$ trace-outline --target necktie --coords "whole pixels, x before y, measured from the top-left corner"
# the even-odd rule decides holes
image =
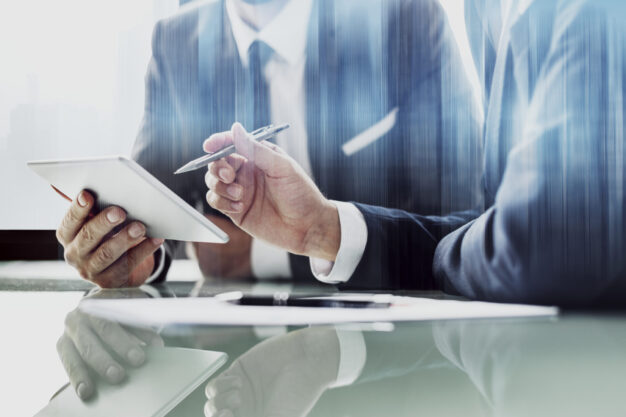
[[[264,42],[257,40],[252,43],[248,51],[248,74],[250,90],[250,97],[252,100],[253,126],[247,128],[251,130],[270,124],[271,120],[270,115],[269,89],[264,74],[265,67],[272,56],[273,52],[272,48]]]

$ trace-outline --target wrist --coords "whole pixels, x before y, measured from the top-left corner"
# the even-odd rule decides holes
[[[304,248],[304,255],[309,257],[322,259],[334,262],[337,256],[339,250],[341,239],[341,229],[337,207],[328,200],[324,200],[321,208],[317,214],[305,237]]]

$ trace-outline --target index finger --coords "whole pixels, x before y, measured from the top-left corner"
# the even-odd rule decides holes
[[[203,148],[205,152],[209,153],[213,153],[218,151],[227,146],[232,145],[233,141],[232,135],[230,131],[226,131],[224,132],[216,133],[212,135],[204,141]]]
[[[120,324],[113,321],[109,321],[95,317],[89,316],[93,328],[102,341],[121,358],[127,363],[132,366],[140,366],[145,362],[146,356],[143,348],[146,344],[137,337],[123,328]]]
[[[82,226],[88,218],[94,202],[93,196],[88,191],[82,190],[74,200],[65,215],[56,233],[57,238],[61,244],[65,245],[73,240]]]
[[[81,399],[85,400],[92,396],[95,390],[94,384],[87,367],[73,343],[65,333],[57,342],[57,351],[72,386]]]

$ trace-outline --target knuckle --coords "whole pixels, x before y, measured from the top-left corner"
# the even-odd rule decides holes
[[[67,366],[68,376],[71,380],[72,379],[76,378],[83,370],[82,366],[78,363],[73,361],[68,361]]]
[[[206,195],[206,199],[208,203],[211,207],[216,208],[215,205],[215,195],[212,191],[208,191]]]
[[[123,275],[127,276],[131,273],[134,268],[134,266],[138,263],[139,257],[139,255],[135,252],[137,251],[130,251],[126,256],[124,260],[125,261],[121,263],[120,268],[122,268],[122,271]]]
[[[95,354],[93,347],[91,343],[82,343],[80,347],[80,351],[81,355],[82,356],[87,359],[89,358],[93,358]]]
[[[71,211],[68,211],[68,212],[63,218],[59,229],[71,229],[72,227],[76,222],[77,221],[73,220],[73,216]]]
[[[86,323],[82,322],[78,323],[78,321],[73,327],[71,332],[68,332],[72,341],[78,350],[82,352],[83,351],[82,347],[86,344],[89,336],[91,332],[91,330]]]
[[[83,279],[91,281],[94,276],[91,266],[89,262],[79,262],[81,263],[76,263],[74,266],[78,273]]]
[[[134,270],[147,258],[146,252],[138,248],[138,250],[135,250],[128,253],[126,261],[124,264],[126,268],[123,275],[128,278],[132,275]]]
[[[215,174],[217,174],[223,169],[230,169],[230,166],[226,160],[227,159],[219,159],[221,160],[217,161],[215,168]]]
[[[73,205],[68,211],[66,217],[65,216],[66,224],[69,225],[75,224],[79,223],[82,223],[83,219],[83,217],[78,213],[76,208]]]
[[[57,339],[56,344],[56,349],[58,354],[61,355],[64,350],[65,340],[65,335],[63,334]]]
[[[58,242],[63,245],[65,244],[65,238],[64,238],[60,228],[58,228],[55,233],[55,236]]]
[[[111,262],[115,260],[115,255],[112,249],[109,245],[104,245],[100,247],[96,253],[96,258],[98,263],[102,265],[102,264],[106,264]]]
[[[71,245],[64,250],[64,258],[67,263],[71,265],[75,265],[77,257],[76,248],[72,245]]]
[[[94,323],[94,328],[95,326],[98,330],[99,335],[103,338],[109,340],[113,340],[113,339],[116,335],[115,329],[112,323],[98,320],[98,321]]]
[[[217,191],[223,186],[223,182],[222,184],[216,177],[212,177],[212,182],[213,183],[209,184],[209,188],[214,190]]]
[[[72,311],[65,317],[64,324],[65,328],[68,329],[72,327],[74,322],[74,311]]]
[[[205,176],[205,182],[208,187],[208,188],[213,189],[217,183],[217,179],[213,173],[211,172],[207,172],[207,173]]]
[[[79,236],[80,234],[80,239],[86,242],[92,242],[95,238],[95,234],[91,227],[87,226],[85,226],[80,229]]]
[[[213,201],[213,207],[219,210],[221,210],[223,207],[223,199],[219,196],[216,194],[214,194]]]
[[[92,275],[89,270],[84,267],[78,267],[77,270],[79,274],[83,279],[91,281],[92,279]]]

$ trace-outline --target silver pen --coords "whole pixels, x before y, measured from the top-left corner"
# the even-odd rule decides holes
[[[236,152],[235,145],[231,145],[216,152],[205,155],[189,162],[174,172],[174,175],[195,170],[202,168],[213,162]],[[274,128],[274,125],[270,125],[260,128],[249,133],[255,141],[259,142],[270,139],[277,135],[280,132],[289,128],[289,124],[283,124]]]

